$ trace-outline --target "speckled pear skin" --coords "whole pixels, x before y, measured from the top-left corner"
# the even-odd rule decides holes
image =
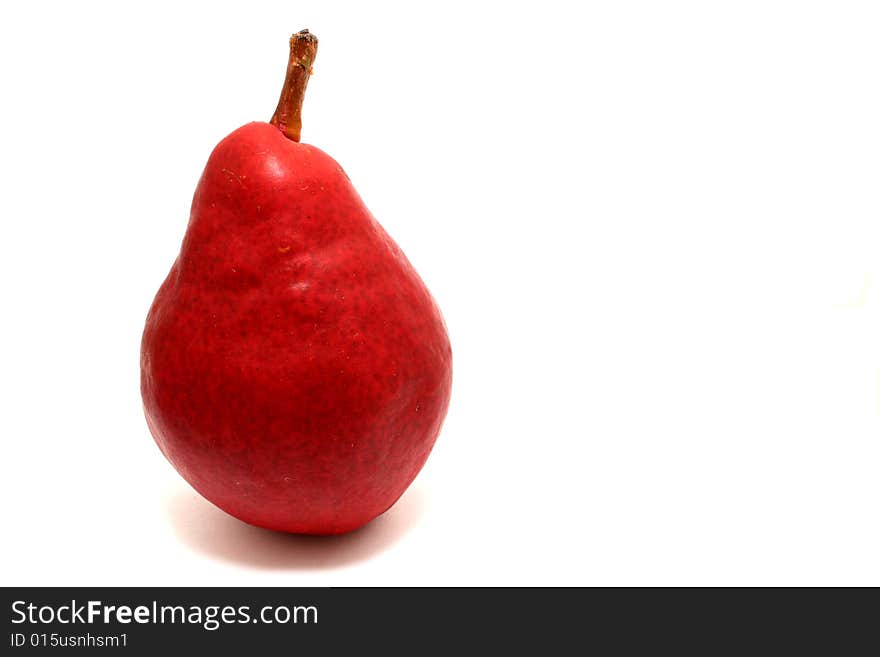
[[[257,526],[294,533],[339,534],[359,528],[392,506],[418,474],[435,443],[449,404],[451,384],[451,350],[443,319],[430,293],[400,249],[373,218],[340,166],[320,149],[288,139],[272,124],[256,122],[243,126],[221,141],[212,153],[194,195],[190,220],[180,253],[150,308],[141,345],[141,389],[148,425],[163,454],[199,493],[232,516]]]

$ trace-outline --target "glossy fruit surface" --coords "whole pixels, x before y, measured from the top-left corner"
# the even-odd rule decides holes
[[[181,252],[149,310],[141,349],[141,388],[148,425],[160,449],[186,480],[207,499],[234,516],[257,526],[297,533],[334,534],[356,529],[391,507],[422,468],[437,437],[449,403],[451,380],[451,352],[443,320],[433,299],[406,257],[370,214],[340,166],[318,148],[292,140],[279,126],[255,121],[240,128],[221,141],[211,155],[197,187]]]

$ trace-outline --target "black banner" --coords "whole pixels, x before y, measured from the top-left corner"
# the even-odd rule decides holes
[[[439,649],[456,654],[472,654],[474,650],[515,650],[517,654],[576,654],[600,645],[614,652],[637,652],[646,647],[749,650],[749,654],[789,650],[797,644],[851,655],[846,647],[876,646],[877,591],[870,589],[523,589],[313,588],[2,588],[5,625],[2,654],[58,654],[67,650],[151,655],[163,650],[172,654],[252,654],[269,649],[275,654],[342,654],[356,649],[366,654],[435,654]]]

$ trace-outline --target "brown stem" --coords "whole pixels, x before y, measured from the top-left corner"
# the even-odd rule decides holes
[[[301,124],[301,110],[304,96],[309,77],[312,72],[312,65],[317,54],[318,39],[306,29],[292,35],[290,39],[290,54],[284,83],[276,110],[269,123],[276,126],[290,139],[296,142],[300,142]]]

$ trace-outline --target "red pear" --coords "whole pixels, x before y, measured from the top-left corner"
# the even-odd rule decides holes
[[[141,388],[147,422],[159,448],[176,469],[201,495],[233,516],[257,526],[294,533],[337,534],[356,529],[387,510],[402,495],[423,466],[438,436],[450,400],[451,351],[442,316],[423,282],[400,249],[369,212],[339,164],[316,147],[299,142],[301,103],[317,48],[317,39],[305,30],[291,37],[291,55],[281,99],[271,123],[253,122],[230,133],[212,152],[196,189],[182,248],[148,313],[141,349]]]

